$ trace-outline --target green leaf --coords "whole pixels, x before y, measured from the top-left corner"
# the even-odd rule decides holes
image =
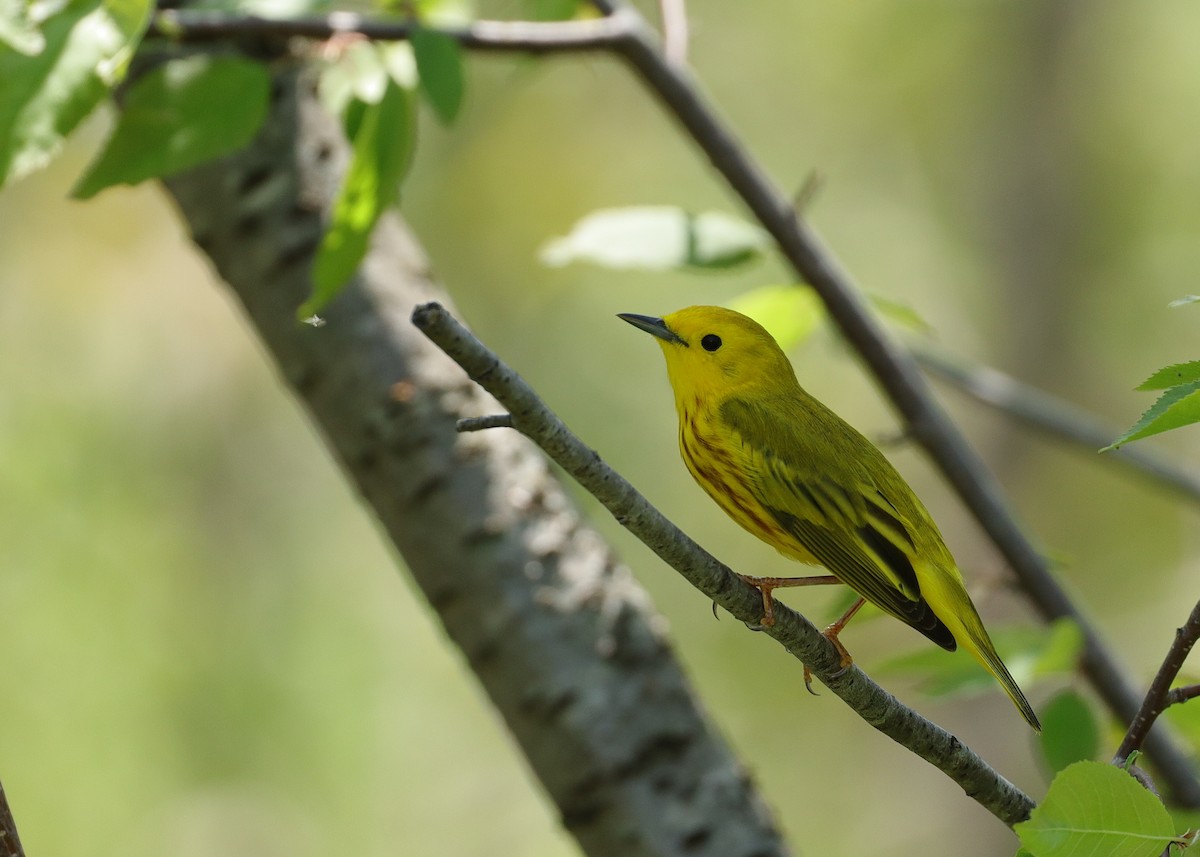
[[[442,33],[418,27],[411,32],[409,40],[416,61],[421,91],[441,122],[449,126],[456,118],[462,102],[464,90],[464,76],[461,50],[456,40]]]
[[[316,315],[337,295],[352,276],[366,253],[371,233],[380,215],[397,198],[400,182],[408,168],[415,143],[415,117],[410,92],[390,81],[379,103],[366,106],[353,141],[353,154],[333,209],[332,222],[313,261],[314,294],[298,309],[298,318],[303,320]]]
[[[1078,761],[1094,759],[1099,750],[1099,727],[1091,708],[1080,694],[1072,690],[1066,690],[1057,694],[1039,709],[1039,715],[1043,728],[1040,738],[1042,754],[1051,771],[1059,771]]]
[[[1077,626],[1069,620],[1058,620],[1048,627],[999,629],[991,635],[998,651],[1018,684],[1026,684],[1035,678],[1058,673],[1072,673],[1082,645],[1082,636]],[[873,671],[880,676],[903,676],[917,679],[923,692],[932,697],[956,696],[990,691],[996,686],[993,678],[972,658],[926,646],[911,653],[890,658],[875,666]]]
[[[323,105],[330,114],[342,115],[345,134],[351,141],[356,135],[367,104],[377,104],[386,92],[389,78],[403,89],[415,89],[417,85],[417,72],[411,46],[406,42],[384,43],[360,41],[353,43],[322,71],[317,92]]]
[[[1172,301],[1168,304],[1168,308],[1175,308],[1194,303],[1200,302],[1200,295],[1186,295],[1178,299]]]
[[[400,14],[409,19],[414,17],[422,23],[442,27],[466,26],[480,16],[475,0],[416,0],[415,4],[410,0],[384,0],[383,4],[386,9]]]
[[[368,104],[378,103],[387,88],[388,74],[379,49],[375,43],[364,41],[355,41],[340,53],[336,60],[324,67],[319,78],[318,93],[323,106],[332,114],[340,115],[355,103]],[[354,129],[348,129],[348,137],[354,137]]]
[[[1200,380],[1168,388],[1159,398],[1128,431],[1108,446],[1099,451],[1103,452],[1119,448],[1124,443],[1196,423],[1200,420]]]
[[[33,15],[32,4],[21,0],[0,0],[0,42],[17,52],[29,56],[35,56],[45,48],[45,39],[41,32]]]
[[[785,350],[797,345],[809,337],[821,324],[825,317],[824,304],[810,287],[791,284],[760,286],[729,301],[729,307],[756,320],[766,328]]]
[[[71,192],[76,198],[85,199],[112,185],[137,183],[147,179],[171,175],[243,147],[253,139],[267,113],[270,81],[264,66],[250,60],[228,56],[198,55],[164,63],[130,86],[120,118],[105,147]]]
[[[575,17],[579,9],[580,4],[579,0],[526,0],[525,6],[529,9],[526,15],[529,20],[546,21],[569,20]]]
[[[1187,702],[1173,705],[1166,709],[1163,716],[1191,746],[1193,754],[1200,752],[1200,700],[1191,700]],[[1182,678],[1177,682],[1177,686],[1184,686],[1196,683],[1196,677]]]
[[[1148,391],[1165,389],[1200,380],[1200,361],[1192,361],[1187,363],[1173,364],[1158,371],[1136,388],[1140,391]]]
[[[1071,765],[1058,774],[1041,804],[1033,810],[1030,819],[1014,826],[1023,847],[1036,857],[1090,857],[1103,854],[1107,857],[1156,857],[1176,839],[1171,819],[1161,802],[1127,773],[1110,765],[1091,761],[1082,761]]]
[[[66,136],[87,116],[123,76],[128,62],[148,22],[152,6],[149,0],[74,0],[62,6],[46,7],[57,11],[40,23],[44,46],[36,55],[29,56],[8,45],[0,45],[0,186],[44,166],[58,153]]]
[[[665,270],[687,268],[717,269],[734,267],[760,257],[770,244],[768,236],[761,228],[721,212],[691,213],[671,206],[598,209],[578,221],[568,235],[551,240],[540,250],[542,264],[556,268],[580,260],[613,269]]]
[[[1026,647],[1026,653],[1032,648],[1034,655],[1029,667],[1029,678],[1035,678],[1060,674],[1070,674],[1075,672],[1084,647],[1083,634],[1077,623],[1067,617],[1053,621],[1047,630],[1043,628],[1041,642]],[[1012,646],[1013,651],[1020,651],[1019,647],[1005,640],[1006,645]]]
[[[935,328],[918,313],[914,308],[907,304],[876,293],[868,293],[868,299],[874,307],[885,319],[925,336],[932,336],[935,332]]]

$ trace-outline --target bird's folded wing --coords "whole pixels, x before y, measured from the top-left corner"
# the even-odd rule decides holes
[[[770,409],[745,400],[731,399],[721,408],[721,416],[741,440],[742,465],[752,475],[747,487],[779,525],[831,572],[872,603],[909,624],[946,649],[955,649],[955,639],[922,596],[913,563],[918,553],[909,523],[857,462],[847,460],[854,450],[842,450],[838,438],[809,438],[796,432],[794,426],[780,424],[782,419]]]
[[[878,559],[840,532],[830,530],[811,521],[799,518],[784,511],[768,507],[771,515],[831,572],[867,600],[908,624],[942,647],[952,651],[957,647],[954,637],[922,597],[911,598],[893,585],[890,576],[883,574]]]

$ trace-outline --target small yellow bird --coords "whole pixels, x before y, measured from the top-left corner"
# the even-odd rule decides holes
[[[771,591],[781,587],[842,582],[861,596],[851,608],[824,632],[837,648],[847,668],[853,661],[836,636],[866,599],[951,652],[961,642],[998,681],[1032,728],[1041,731],[1036,714],[998,655],[967,592],[960,573],[933,519],[905,481],[874,444],[800,387],[790,362],[771,335],[758,323],[740,313],[717,307],[693,306],[661,318],[620,313],[622,319],[657,338],[665,356],[679,420],[679,442],[683,460],[696,481],[737,523],[787,556],[806,564],[823,565],[833,576],[774,578],[742,576],[763,593],[764,625],[774,622]]]

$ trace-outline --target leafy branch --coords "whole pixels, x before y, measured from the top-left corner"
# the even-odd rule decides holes
[[[1096,450],[1109,444],[1117,431],[1113,426],[1079,406],[1024,383],[992,367],[971,364],[958,358],[951,358],[924,346],[916,346],[913,353],[922,368],[935,377],[967,395],[1049,435],[1067,442],[1094,455]],[[1102,460],[1127,469],[1194,501],[1200,501],[1200,474],[1187,470],[1152,450],[1136,447],[1120,446]]]
[[[575,436],[512,369],[479,341],[438,304],[424,304],[413,312],[413,323],[507,409],[512,426],[534,442],[606,507],[618,521],[704,594],[744,623],[757,623],[762,613],[761,595],[682,532]],[[808,667],[819,679],[870,725],[940,769],[997,818],[1010,826],[1028,817],[1034,803],[953,735],[906,707],[855,667],[843,671],[835,648],[805,617],[777,603],[775,624],[762,630]],[[482,428],[485,423],[473,422],[460,429]],[[504,419],[491,419],[489,423],[504,424]]]

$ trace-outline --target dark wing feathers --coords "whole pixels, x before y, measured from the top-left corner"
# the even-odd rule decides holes
[[[956,649],[954,637],[921,595],[918,577],[910,558],[917,550],[914,536],[902,512],[875,484],[870,475],[853,456],[860,445],[831,443],[835,461],[821,461],[833,468],[834,478],[815,473],[802,453],[777,449],[772,438],[798,438],[793,429],[771,425],[780,419],[770,410],[743,399],[730,399],[721,407],[721,417],[762,460],[762,468],[772,476],[768,484],[784,486],[798,502],[788,503],[781,493],[764,487],[763,480],[748,480],[747,486],[777,522],[830,571],[866,599],[915,628],[944,649]],[[838,430],[855,431],[835,418]],[[839,481],[855,486],[852,491]]]
[[[773,517],[799,541],[831,572],[858,593],[885,611],[905,622],[941,647],[953,652],[958,647],[951,632],[934,613],[926,601],[918,594],[915,599],[909,599],[899,590],[890,585],[885,577],[881,575],[871,556],[852,542],[820,526],[780,510],[767,507]],[[881,553],[881,559],[888,560],[898,554],[915,584],[915,573],[901,552],[876,531],[864,528],[874,540],[886,544],[888,553]],[[872,545],[872,551],[880,552]]]

